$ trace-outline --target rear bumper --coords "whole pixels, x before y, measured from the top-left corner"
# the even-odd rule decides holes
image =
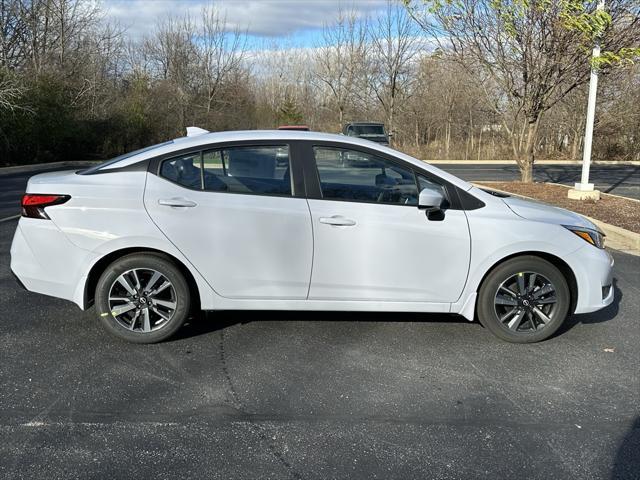
[[[21,285],[27,290],[72,301],[84,309],[84,267],[91,261],[94,256],[91,252],[81,249],[69,242],[66,236],[50,221],[37,219],[21,218],[15,233],[11,247],[11,271]]]
[[[20,279],[13,271],[14,270],[10,270],[10,271],[16,282],[23,290],[28,290],[21,280]]]
[[[565,258],[572,269],[576,277],[578,296],[574,313],[587,313],[599,310],[613,303],[615,293],[612,282],[614,261],[613,257],[605,250],[598,249],[590,245],[586,245]]]

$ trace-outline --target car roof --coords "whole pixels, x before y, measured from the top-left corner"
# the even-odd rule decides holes
[[[229,131],[213,132],[190,137],[182,137],[159,145],[155,148],[146,149],[137,154],[112,163],[108,162],[97,169],[108,170],[122,168],[150,158],[190,148],[218,143],[249,141],[293,141],[297,140],[306,141],[333,142],[345,145],[351,145],[365,147],[370,150],[376,150],[388,155],[393,156],[433,173],[465,190],[469,190],[472,185],[436,167],[379,143],[357,137],[312,131],[286,130],[247,130],[243,131]]]
[[[121,168],[149,158],[189,148],[218,143],[248,141],[281,141],[304,140],[349,143],[371,147],[371,142],[353,137],[349,137],[339,134],[297,130],[286,130],[253,130],[212,132],[178,138],[158,145],[154,148],[143,149],[140,153],[103,166],[104,169]]]

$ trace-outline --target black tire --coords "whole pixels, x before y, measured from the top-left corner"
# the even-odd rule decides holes
[[[188,283],[179,269],[165,256],[152,253],[137,253],[124,256],[115,261],[105,269],[98,281],[95,293],[95,305],[100,322],[108,332],[128,342],[146,344],[160,342],[170,337],[182,326],[189,316],[191,299]],[[115,292],[117,288],[123,298],[114,306],[114,302],[110,303],[110,292]],[[160,275],[149,292],[144,292],[144,286],[152,281],[155,271]],[[115,315],[115,308],[122,306],[129,308],[132,304],[137,306],[126,313]],[[128,281],[127,285],[137,293],[134,297],[119,280],[123,274]],[[165,305],[175,305],[172,309],[159,305],[157,301],[163,301]],[[135,278],[139,278],[140,289],[135,288]],[[133,327],[126,327],[128,320]],[[132,277],[134,269],[136,277]],[[161,294],[165,298],[158,298]],[[157,289],[161,291],[154,294]],[[167,281],[169,286],[164,286]]]
[[[570,291],[566,279],[560,270],[549,262],[539,257],[527,255],[513,258],[500,264],[492,270],[481,285],[477,306],[478,318],[482,325],[503,340],[514,343],[532,343],[545,340],[555,333],[567,317],[571,303]],[[537,285],[525,289],[526,293],[521,294],[518,283],[522,277],[526,288],[532,276]],[[515,290],[514,295],[503,288],[509,285],[515,285],[507,290]],[[544,288],[549,293],[543,293],[544,280],[551,286]],[[513,302],[507,305],[501,305],[504,301]],[[546,316],[550,321],[542,320]],[[500,316],[507,319],[501,321]]]

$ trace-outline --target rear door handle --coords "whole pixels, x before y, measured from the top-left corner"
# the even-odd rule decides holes
[[[355,226],[357,221],[338,215],[334,215],[330,217],[320,217],[319,220],[320,223],[336,226]]]
[[[158,202],[159,205],[174,207],[193,207],[197,206],[197,203],[184,198],[173,197],[175,198],[163,199],[159,199]]]

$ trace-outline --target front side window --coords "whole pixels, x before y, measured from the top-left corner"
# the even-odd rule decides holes
[[[429,188],[438,190],[444,198],[447,198],[447,194],[446,190],[444,186],[422,175],[417,175],[418,184],[419,186],[419,190],[421,191],[425,188]]]
[[[314,147],[314,154],[322,191],[322,198],[330,200],[354,201],[400,205],[418,205],[418,190],[413,172],[385,159],[355,150],[326,147]]]
[[[288,146],[249,146],[247,147],[234,147],[203,152],[204,182],[204,189],[210,191],[273,195],[292,195]]]

